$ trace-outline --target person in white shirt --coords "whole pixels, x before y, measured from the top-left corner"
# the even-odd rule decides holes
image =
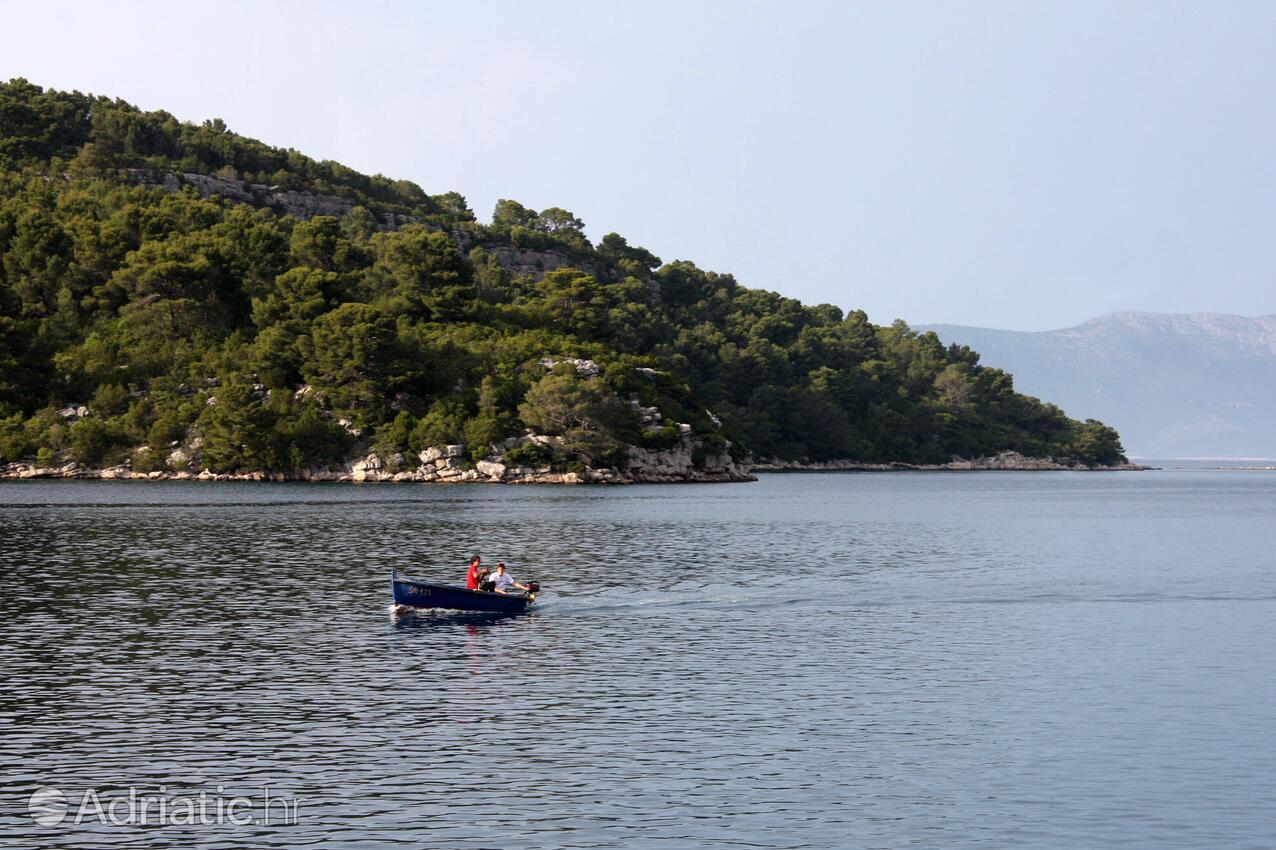
[[[492,574],[491,579],[493,583],[493,591],[499,593],[507,593],[509,587],[513,587],[523,591],[528,591],[528,587],[515,581],[507,571],[504,563],[497,563],[496,572]]]

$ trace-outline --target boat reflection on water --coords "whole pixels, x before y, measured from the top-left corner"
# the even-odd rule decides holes
[[[450,646],[454,660],[463,658],[470,677],[480,677],[493,671],[493,647],[512,637],[528,634],[538,626],[538,617],[536,613],[509,614],[486,612],[472,612],[438,609],[419,609],[402,606],[392,606],[390,610],[391,623],[397,638],[405,639],[413,646],[436,646],[438,641]],[[479,700],[483,695],[477,692],[472,698]],[[481,711],[476,702],[475,711]]]
[[[462,625],[472,634],[490,631],[494,628],[521,623],[533,623],[538,616],[532,612],[520,613],[478,612],[443,609],[424,609],[398,605],[393,605],[389,610],[392,623],[396,629],[409,630],[450,630]]]

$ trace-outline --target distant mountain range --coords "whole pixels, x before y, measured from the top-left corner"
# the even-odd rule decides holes
[[[1128,454],[1145,457],[1276,458],[1276,314],[1252,318],[1214,313],[1173,314],[1126,312],[1099,317],[1072,328],[1041,332],[1024,332],[952,325],[919,325],[917,331],[934,330],[945,343],[956,342],[980,351],[982,364],[1013,372],[1016,390],[1059,404],[1070,417],[1100,419],[1119,430]]]

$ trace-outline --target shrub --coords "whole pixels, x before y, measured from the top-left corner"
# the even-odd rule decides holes
[[[104,461],[125,442],[125,435],[109,423],[99,418],[90,416],[79,420],[70,426],[69,433],[72,458],[78,463],[85,466],[93,466]]]
[[[388,462],[388,457],[401,452],[404,456],[404,466],[410,470],[417,467],[416,456],[411,450],[412,435],[418,421],[407,411],[400,411],[393,421],[377,428],[373,450],[377,455]],[[397,468],[389,471],[397,472]]]
[[[147,443],[153,446],[167,446],[185,439],[188,427],[188,422],[179,411],[165,410],[155,421],[151,426],[147,434]]]
[[[118,415],[127,409],[130,399],[128,392],[118,384],[104,384],[98,387],[89,403],[89,409],[94,415],[106,418]]]
[[[310,465],[320,465],[341,461],[349,449],[351,440],[350,435],[338,424],[327,418],[312,404],[298,406],[290,404],[280,412],[275,423],[269,464],[274,468],[295,470]]]
[[[166,471],[168,466],[165,454],[162,450],[146,447],[134,455],[132,467],[134,471],[147,473],[158,471]]]
[[[681,434],[676,424],[668,423],[653,431],[643,431],[641,438],[641,443],[643,447],[651,449],[669,449],[677,445],[681,439]]]
[[[461,439],[467,414],[464,406],[455,401],[439,400],[432,405],[426,415],[421,418],[412,432],[410,448],[414,451],[419,451],[430,447],[457,443]]]
[[[467,421],[463,431],[465,444],[470,447],[470,456],[472,460],[477,461],[484,459],[491,453],[493,445],[499,441],[503,435],[503,430],[498,419],[489,413],[481,413]]]
[[[509,450],[504,453],[504,458],[507,464],[518,466],[543,467],[549,465],[553,458],[552,449],[547,445],[533,442],[520,445]]]
[[[0,421],[0,462],[11,462],[29,456],[34,447],[24,426],[22,414],[15,414]]]

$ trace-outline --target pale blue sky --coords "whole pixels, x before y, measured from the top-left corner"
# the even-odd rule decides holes
[[[1260,3],[585,3],[366,3],[66,4],[7,5],[0,40],[0,77],[25,76],[40,85],[112,95],[192,121],[221,116],[235,131],[365,170],[413,180],[431,192],[459,190],[484,221],[498,196],[575,211],[595,239],[612,229],[668,260],[682,258],[809,302],[865,308],[874,321],[948,322],[1023,329],[1051,329],[1120,309],[1276,313],[1276,143],[1276,5]]]

